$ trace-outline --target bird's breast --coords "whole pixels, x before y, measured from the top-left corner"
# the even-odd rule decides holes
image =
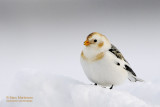
[[[85,56],[84,52],[82,50],[81,55],[82,59],[90,62],[93,62],[103,59],[105,54],[104,52],[101,52],[96,55],[92,57],[89,57]]]
[[[99,83],[100,85],[117,84],[121,83],[123,81],[127,78],[127,73],[124,69],[119,66],[116,65],[113,60],[111,56],[104,54],[100,53],[102,54],[98,54],[100,55],[96,57],[98,58],[91,61],[85,60],[82,56],[81,59],[81,63],[85,73],[89,79],[90,80],[95,83]]]

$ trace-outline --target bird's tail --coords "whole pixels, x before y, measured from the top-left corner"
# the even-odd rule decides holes
[[[135,81],[143,82],[145,81],[131,74],[130,75],[129,73],[128,78],[131,82],[137,82]]]
[[[143,82],[145,81],[139,78],[135,77],[135,83],[136,81]]]

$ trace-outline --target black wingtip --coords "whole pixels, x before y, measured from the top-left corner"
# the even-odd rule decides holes
[[[136,75],[132,69],[127,65],[125,65],[125,69],[130,72],[135,76],[136,76]]]

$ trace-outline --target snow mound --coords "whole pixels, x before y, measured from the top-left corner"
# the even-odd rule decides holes
[[[13,96],[29,96],[33,97],[33,102],[8,102],[4,101],[7,99],[3,98],[4,99],[0,101],[0,107],[149,107],[152,106],[143,100],[134,96],[127,92],[121,92],[115,89],[111,90],[107,88],[103,88],[99,86],[89,85],[90,84],[85,84],[74,79],[67,77],[53,74],[35,73],[30,74],[28,73],[22,73],[16,76],[16,81],[14,81],[12,88],[8,94],[8,95]]]

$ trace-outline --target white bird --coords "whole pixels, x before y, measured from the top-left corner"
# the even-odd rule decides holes
[[[96,84],[106,87],[107,86],[111,86],[110,89],[112,89],[114,85],[118,85],[124,82],[127,78],[131,81],[134,82],[138,81],[142,82],[143,80],[136,77],[136,75],[132,69],[131,68],[129,64],[118,49],[113,45],[111,44],[107,38],[103,35],[97,32],[93,32],[87,36],[87,40],[84,42],[85,48],[82,50],[81,55],[81,64],[84,71],[89,80]]]

